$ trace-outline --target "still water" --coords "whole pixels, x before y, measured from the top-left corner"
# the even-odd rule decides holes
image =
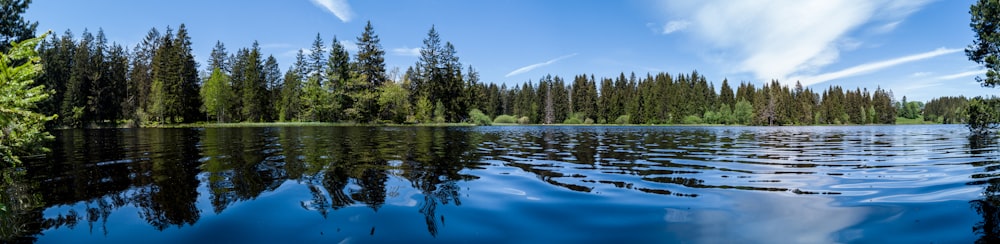
[[[995,139],[970,138],[964,126],[929,126],[784,127],[332,127],[58,130],[49,155],[27,159],[23,168],[5,171],[0,200],[8,207],[0,222],[3,240],[45,243],[331,243],[412,242],[703,243],[809,243],[862,242],[943,243],[995,242],[1000,228],[1000,153]]]

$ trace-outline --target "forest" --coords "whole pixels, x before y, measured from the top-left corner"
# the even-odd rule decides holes
[[[621,73],[610,78],[584,74],[577,75],[571,80],[549,75],[514,86],[480,81],[476,69],[462,64],[452,43],[444,41],[432,25],[423,41],[419,60],[403,72],[396,68],[387,71],[384,62],[385,52],[371,22],[355,40],[358,52],[352,55],[337,37],[331,38],[329,48],[317,33],[309,52],[301,52],[283,74],[274,56],[262,54],[257,43],[230,53],[222,42],[217,42],[202,71],[192,52],[192,42],[184,23],[175,30],[168,26],[164,32],[151,28],[144,40],[131,48],[108,42],[102,30],[94,34],[86,30],[77,39],[69,29],[61,35],[53,34],[37,47],[45,72],[36,80],[54,91],[53,96],[38,107],[45,114],[59,114],[55,127],[145,126],[208,121],[229,123],[283,121],[373,123],[432,123],[613,124],[725,124],[758,125],[867,124],[893,124],[897,117],[921,116],[922,107],[938,103],[895,102],[891,91],[880,89],[829,87],[820,92],[797,84],[792,88],[774,79],[759,87],[752,82],[742,82],[734,88],[724,79],[719,90],[697,71],[677,74],[661,73],[640,75]],[[951,114],[926,118],[946,123],[963,120]]]

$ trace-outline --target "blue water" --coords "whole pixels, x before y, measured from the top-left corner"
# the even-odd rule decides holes
[[[1000,174],[996,139],[970,137],[963,126],[927,126],[745,127],[558,127],[554,126],[434,127],[327,127],[73,130],[57,131],[51,154],[27,159],[23,168],[3,172],[8,181],[0,199],[10,210],[0,222],[3,240],[45,243],[283,243],[462,242],[491,243],[529,242],[590,243],[831,243],[849,242],[940,243],[995,242],[1000,230]]]

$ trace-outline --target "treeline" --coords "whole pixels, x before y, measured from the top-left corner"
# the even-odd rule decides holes
[[[793,89],[774,80],[758,88],[752,83],[743,82],[734,90],[725,79],[717,93],[715,87],[704,77],[695,71],[688,74],[671,75],[667,73],[649,74],[641,78],[632,73],[627,77],[623,72],[616,78],[595,79],[593,75],[577,75],[569,85],[560,77],[544,76],[537,84],[528,82],[510,89],[482,84],[472,90],[475,97],[483,97],[472,105],[483,110],[487,114],[509,122],[511,117],[518,117],[517,122],[526,123],[671,124],[729,124],[762,125],[859,124],[891,124],[895,122],[896,112],[891,93],[880,88],[871,93],[866,89],[846,90],[836,85],[818,93],[797,83]]]
[[[969,118],[968,111],[969,101],[970,100],[963,96],[954,97],[946,96],[933,99],[928,102],[923,106],[922,113],[924,121],[931,121],[936,123],[951,124],[958,124],[967,123]]]
[[[264,57],[257,43],[229,55],[223,43],[218,41],[210,56],[205,72],[200,75],[191,50],[191,40],[183,23],[176,32],[168,26],[164,35],[155,28],[151,29],[144,40],[129,51],[121,45],[107,42],[102,30],[95,35],[85,30],[80,39],[75,39],[71,30],[61,36],[53,35],[38,46],[45,73],[37,81],[55,91],[53,98],[40,105],[40,110],[46,114],[60,114],[58,126],[69,127],[116,125],[122,123],[137,125],[164,123],[188,123],[208,120],[222,122],[313,121],[330,122],[346,121],[366,123],[371,122],[410,123],[439,122],[462,122],[468,117],[470,96],[468,90],[478,83],[478,73],[470,66],[464,71],[453,44],[442,41],[433,27],[429,30],[419,61],[404,74],[397,70],[387,71],[384,62],[385,53],[370,21],[356,41],[358,52],[352,56],[335,36],[327,49],[318,33],[309,54],[299,51],[295,62],[283,75],[274,56]]]
[[[771,125],[844,124],[892,124],[902,106],[894,104],[891,92],[883,90],[847,89],[834,85],[819,93],[798,83],[793,89],[774,80],[758,88],[752,83],[741,82],[735,89],[724,79],[719,90],[698,73],[672,75],[665,73],[638,75],[621,73],[615,78],[597,78],[593,75],[576,75],[571,82],[551,75],[508,88],[505,84],[481,83],[473,66],[463,67],[453,43],[443,42],[433,26],[427,33],[418,61],[404,72],[386,69],[380,40],[370,22],[355,40],[358,51],[352,56],[335,36],[327,47],[318,33],[309,51],[299,51],[294,62],[283,74],[275,57],[263,55],[257,43],[230,54],[223,43],[217,42],[208,59],[206,68],[200,73],[191,50],[191,40],[183,23],[176,31],[168,27],[162,35],[155,27],[131,51],[118,44],[108,44],[102,30],[94,36],[86,30],[78,41],[69,30],[61,36],[53,35],[38,46],[46,72],[37,81],[56,91],[53,97],[39,107],[45,114],[60,114],[58,126],[73,127],[97,125],[183,123],[203,121],[231,122],[306,121],[376,123],[416,123],[443,122],[571,124],[718,124]]]

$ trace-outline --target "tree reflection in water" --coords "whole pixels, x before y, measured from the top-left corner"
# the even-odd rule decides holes
[[[196,204],[200,194],[207,194],[214,212],[220,214],[235,203],[255,199],[265,192],[272,191],[289,181],[303,183],[311,193],[311,199],[301,200],[302,207],[327,217],[328,213],[348,206],[363,205],[377,211],[385,204],[387,197],[399,197],[398,192],[388,192],[387,183],[392,176],[403,179],[424,195],[418,211],[425,216],[428,232],[436,236],[445,217],[435,211],[440,204],[461,204],[459,182],[477,178],[459,172],[478,163],[478,155],[471,153],[481,136],[464,128],[415,127],[411,128],[349,127],[300,127],[291,128],[132,129],[118,130],[67,130],[57,132],[51,155],[27,160],[24,168],[3,170],[3,189],[0,198],[8,209],[0,220],[0,232],[4,241],[31,241],[44,230],[66,226],[72,228],[80,221],[86,221],[91,233],[107,235],[106,221],[117,210],[130,205],[138,210],[138,216],[158,230],[195,224],[203,214]],[[48,218],[42,215],[45,209],[64,205],[68,210]],[[208,192],[198,192],[203,182]]]
[[[969,184],[985,184],[981,199],[971,200],[970,205],[982,216],[983,220],[975,224],[972,229],[980,238],[975,243],[1000,243],[1000,177],[1000,173],[995,172],[1000,168],[1000,162],[991,160],[982,162],[975,163],[975,166],[985,168],[985,173],[973,175],[973,181]],[[991,136],[970,136],[969,140],[970,154],[974,155],[979,154],[996,153],[998,144],[995,137]]]

